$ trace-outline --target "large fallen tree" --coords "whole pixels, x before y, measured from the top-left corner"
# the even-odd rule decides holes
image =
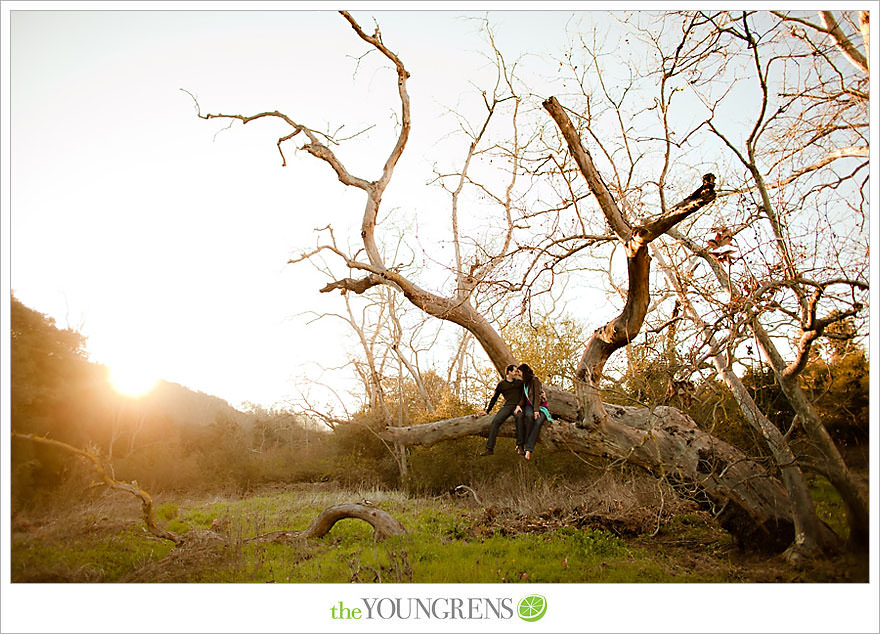
[[[781,551],[791,544],[794,534],[789,500],[784,487],[763,468],[736,448],[699,429],[693,421],[679,410],[669,407],[644,408],[605,404],[608,420],[599,425],[586,427],[559,413],[571,411],[571,395],[547,385],[550,408],[556,420],[542,426],[539,443],[549,451],[565,451],[627,461],[693,490],[703,490],[716,505],[720,523],[744,545],[774,551]],[[487,435],[492,415],[460,417],[405,427],[386,427],[383,436],[388,440],[411,446],[429,446],[440,442],[473,435]],[[498,435],[513,436],[512,417],[509,424],[502,425]]]
[[[623,312],[591,335],[578,366],[575,396],[551,385],[546,386],[549,409],[560,422],[543,427],[541,438],[550,450],[562,450],[628,461],[663,477],[700,489],[720,508],[719,520],[742,544],[779,551],[795,542],[795,526],[790,499],[784,486],[762,466],[733,446],[699,429],[694,421],[681,411],[670,407],[628,407],[603,403],[599,384],[608,358],[638,335],[650,304],[648,244],[715,198],[714,175],[706,174],[700,188],[660,217],[644,226],[632,227],[624,217],[600,176],[562,106],[553,96],[543,104],[557,124],[579,168],[611,226],[626,248],[629,288]],[[485,432],[490,424],[491,416],[457,418],[409,427],[385,427],[384,438],[407,445],[429,445],[440,441]],[[819,538],[823,547],[835,546],[838,540],[831,530],[823,526]],[[514,359],[511,355],[492,359],[499,370]]]
[[[604,404],[599,386],[606,363],[613,353],[631,342],[640,331],[649,307],[650,243],[695,212],[715,201],[715,175],[706,174],[698,188],[681,202],[640,225],[631,225],[605,184],[562,105],[553,96],[542,104],[559,130],[578,169],[627,258],[628,284],[626,302],[620,315],[592,333],[578,366],[574,395],[548,384],[549,408],[558,421],[542,430],[542,441],[549,449],[560,449],[624,460],[703,492],[720,510],[720,522],[746,545],[777,550],[799,546],[790,499],[783,485],[759,464],[734,447],[699,429],[690,417],[672,407],[642,408]],[[364,293],[381,284],[399,291],[410,303],[427,314],[463,327],[477,340],[499,373],[515,359],[510,347],[486,316],[475,307],[473,293],[501,258],[492,256],[465,266],[458,254],[455,268],[456,288],[446,297],[421,287],[401,271],[403,267],[386,264],[375,235],[381,201],[409,137],[411,122],[407,81],[411,75],[399,57],[384,44],[378,29],[371,36],[346,12],[341,12],[357,35],[394,65],[400,102],[399,135],[376,181],[353,175],[328,145],[326,136],[276,110],[251,115],[198,113],[199,118],[237,120],[245,124],[268,117],[287,123],[293,130],[278,140],[278,147],[295,138],[306,139],[299,149],[330,166],[343,185],[360,190],[366,198],[360,229],[363,258],[345,253],[331,236],[331,242],[290,261],[298,263],[324,251],[340,257],[348,269],[364,277],[342,277],[325,286],[320,292]],[[409,427],[386,427],[384,438],[405,445],[425,445],[487,431],[490,418],[462,417]],[[825,526],[821,531],[821,546],[830,546],[838,540]],[[468,154],[469,161],[479,140],[476,136]],[[494,111],[488,100],[487,123]],[[510,207],[505,207],[510,225]]]

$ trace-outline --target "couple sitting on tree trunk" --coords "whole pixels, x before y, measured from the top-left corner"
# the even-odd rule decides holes
[[[552,420],[541,382],[528,364],[524,363],[518,366],[512,364],[507,366],[505,378],[499,382],[489,403],[481,415],[487,415],[502,394],[505,398],[501,408],[492,420],[485,450],[479,455],[484,456],[493,454],[499,427],[512,414],[515,419],[516,452],[524,456],[526,460],[530,460],[543,422]]]

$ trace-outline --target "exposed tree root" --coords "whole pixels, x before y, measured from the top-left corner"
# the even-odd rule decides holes
[[[343,519],[352,518],[364,520],[374,527],[374,539],[378,540],[397,535],[402,535],[406,533],[405,527],[396,519],[388,513],[371,505],[360,503],[340,503],[329,507],[320,513],[305,531],[277,531],[268,533],[246,540],[248,542],[276,542],[285,543],[305,538],[320,537],[326,535],[337,522]]]

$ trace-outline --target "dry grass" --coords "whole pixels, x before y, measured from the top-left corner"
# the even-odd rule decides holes
[[[697,508],[694,502],[682,498],[671,485],[639,470],[626,467],[612,467],[595,470],[587,479],[575,479],[559,476],[541,477],[527,464],[519,464],[504,478],[487,478],[474,482],[471,486],[476,496],[464,498],[470,506],[491,509],[492,513],[510,517],[531,518],[552,515],[559,516],[569,512],[581,518],[595,516],[609,519],[609,525],[616,525],[631,534],[655,533],[674,515],[683,512],[694,512]]]

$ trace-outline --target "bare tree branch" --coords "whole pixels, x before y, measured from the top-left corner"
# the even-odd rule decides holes
[[[347,291],[351,291],[357,294],[362,294],[367,290],[376,286],[386,284],[380,275],[372,274],[360,279],[346,278],[329,283],[318,291],[324,293],[340,290],[344,293]]]
[[[819,14],[822,20],[824,27],[824,32],[829,34],[843,55],[857,68],[867,75],[869,71],[867,58],[861,54],[843,32],[831,11],[820,11]],[[864,24],[867,24],[867,12],[861,12],[864,17]]]
[[[555,97],[551,97],[542,104],[557,124],[561,133],[568,144],[568,148],[580,170],[586,180],[610,226],[622,241],[629,240],[632,230],[598,172],[588,151],[583,145],[577,132],[564,109]]]

